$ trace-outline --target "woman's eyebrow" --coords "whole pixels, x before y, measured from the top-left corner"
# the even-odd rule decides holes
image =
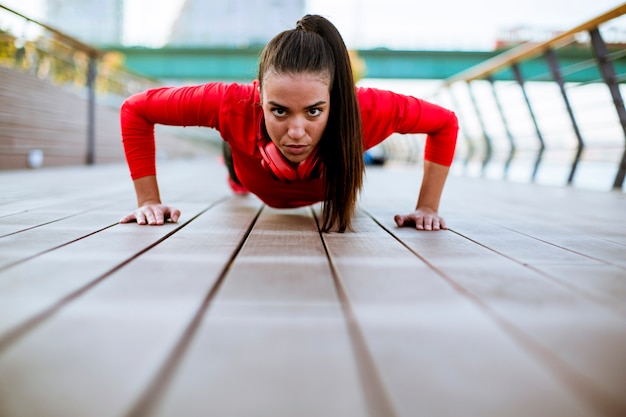
[[[308,109],[321,106],[327,104],[325,103],[327,102],[322,100],[307,107],[304,107]]]
[[[327,102],[323,100],[322,100],[310,105],[303,108],[307,109],[314,108],[323,105],[325,105]],[[288,107],[272,100],[268,101],[268,103],[276,107],[284,108],[287,109]]]

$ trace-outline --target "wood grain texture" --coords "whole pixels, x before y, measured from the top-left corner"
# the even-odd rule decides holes
[[[464,415],[588,415],[592,412],[544,368],[508,337],[490,317],[442,277],[440,271],[427,264],[371,219],[360,216],[354,234],[325,236],[326,240],[367,345],[398,415],[456,415],[462,408]],[[428,244],[435,250],[454,247],[462,238],[450,232],[429,234]],[[420,240],[427,236],[411,231],[406,231]],[[440,400],[446,396],[457,400],[448,402]],[[531,405],[527,402],[530,396],[534,399]]]
[[[354,232],[319,234],[315,218],[321,207],[281,210],[264,207],[256,197],[232,196],[225,182],[226,170],[212,157],[159,163],[159,176],[163,200],[183,210],[180,223],[154,227],[115,223],[136,204],[125,165],[0,172],[0,416],[20,417],[81,415],[98,416],[294,416],[528,416],[623,416],[626,334],[624,253],[626,200],[623,193],[607,193],[450,177],[440,209],[452,230],[425,233],[395,226],[392,215],[413,210],[422,172],[414,167],[369,168]]]
[[[360,416],[366,413],[365,402],[361,391],[345,319],[332,281],[331,272],[315,223],[308,209],[281,211],[265,208],[230,269],[220,290],[213,301],[179,370],[155,415],[166,416],[181,413],[187,416],[220,415],[297,416]]]
[[[205,212],[148,252],[113,272],[87,293],[74,300],[10,347],[0,358],[0,415],[36,415],[41,412],[48,416],[86,415],[95,416],[121,415],[129,409],[172,354],[179,339],[203,303],[206,296],[219,277],[255,216],[259,204],[235,207],[227,202],[216,206]],[[145,228],[141,231],[169,231],[171,227]],[[21,395],[28,393],[30,400],[26,405]],[[128,230],[138,226],[119,226]]]

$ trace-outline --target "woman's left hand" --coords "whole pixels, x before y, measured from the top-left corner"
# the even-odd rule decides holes
[[[394,216],[394,220],[399,227],[413,227],[418,230],[424,230],[428,231],[433,230],[448,229],[448,228],[444,219],[438,215],[437,211],[429,208],[418,208],[412,213],[405,215],[401,215],[399,214]]]

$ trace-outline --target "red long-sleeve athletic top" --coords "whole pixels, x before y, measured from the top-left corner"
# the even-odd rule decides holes
[[[231,146],[235,171],[242,185],[272,207],[286,208],[313,204],[323,200],[323,180],[316,179],[286,183],[276,179],[262,167],[260,154],[257,146],[258,120],[262,111],[258,89],[258,82],[248,84],[211,83],[195,86],[157,88],[133,95],[124,102],[121,109],[121,125],[124,148],[132,179],[156,174],[154,128],[155,124],[182,126],[203,126],[217,129],[221,135]],[[368,149],[378,144],[393,133],[426,133],[425,159],[449,167],[453,159],[458,130],[457,119],[453,112],[423,100],[387,91],[370,88],[356,88],[362,118],[364,149]]]

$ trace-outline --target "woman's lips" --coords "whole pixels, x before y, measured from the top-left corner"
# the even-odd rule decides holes
[[[286,152],[292,155],[301,155],[307,152],[308,146],[306,145],[285,145],[285,148]]]

